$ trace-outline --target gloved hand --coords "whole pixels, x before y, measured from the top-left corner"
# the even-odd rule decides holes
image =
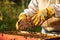
[[[35,14],[34,15],[32,18],[34,24],[36,25],[40,25],[46,20],[50,18],[55,15],[55,11],[54,11],[53,7],[49,6],[49,7],[43,10],[39,11]]]
[[[40,11],[39,11],[35,14],[34,15],[32,18],[34,24],[37,25],[41,25],[44,21],[47,16],[47,10],[45,9]]]
[[[19,19],[16,24],[16,29],[18,30],[19,29],[18,24],[18,22],[22,21],[21,20],[26,18],[27,16],[23,13],[22,12],[19,16]]]

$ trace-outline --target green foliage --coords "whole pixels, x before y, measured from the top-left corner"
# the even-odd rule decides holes
[[[27,8],[30,0],[23,0],[25,2],[23,3],[22,4],[22,0],[4,0],[0,0],[0,15],[1,13],[0,18],[1,19],[3,20],[0,20],[0,31],[13,31],[11,30],[15,31],[16,30],[16,26],[15,26],[18,19],[18,17],[21,11],[22,13],[24,9],[22,8],[24,5],[24,8]],[[36,31],[38,32],[42,29],[39,27],[35,27],[34,30],[30,30],[32,31]]]
[[[0,16],[2,17],[3,15],[3,20],[0,21],[0,31],[7,31],[16,30],[15,25],[18,19],[18,16],[22,10],[20,6],[17,6],[14,2],[4,1],[0,1],[1,5],[0,3],[0,10],[2,15]],[[1,18],[0,18],[0,19],[1,19]]]

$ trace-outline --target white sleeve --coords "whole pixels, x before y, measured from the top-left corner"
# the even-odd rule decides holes
[[[60,4],[56,4],[54,7],[55,13],[56,11],[55,15],[56,17],[60,17]]]
[[[24,12],[25,14],[31,16],[38,11],[38,4],[37,0],[31,0],[28,6],[28,9],[25,9]]]

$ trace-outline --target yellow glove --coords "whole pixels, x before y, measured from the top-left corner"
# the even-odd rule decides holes
[[[36,25],[40,25],[46,20],[53,16],[55,13],[55,12],[52,7],[48,7],[48,8],[37,12],[32,18],[34,24]]]
[[[19,15],[19,19],[16,24],[16,29],[18,30],[19,29],[18,25],[18,21],[19,22],[23,19],[27,17],[24,13],[22,13]]]
[[[32,18],[33,22],[35,25],[39,25],[43,23],[45,19],[46,16],[47,18],[47,10],[45,8],[44,10],[38,11]]]

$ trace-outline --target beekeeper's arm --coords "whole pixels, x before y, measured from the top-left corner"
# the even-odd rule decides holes
[[[28,6],[28,9],[26,9],[25,8],[24,13],[21,13],[19,16],[19,18],[22,14],[28,15],[26,16],[31,16],[38,11],[38,7],[37,0],[31,0]]]
[[[28,4],[28,9],[25,9],[24,12],[20,13],[18,22],[16,23],[16,29],[18,29],[18,23],[20,20],[26,18],[27,16],[31,16],[38,11],[38,7],[37,0],[31,0],[29,6]]]
[[[54,7],[55,13],[55,17],[60,18],[60,4],[56,4]]]

